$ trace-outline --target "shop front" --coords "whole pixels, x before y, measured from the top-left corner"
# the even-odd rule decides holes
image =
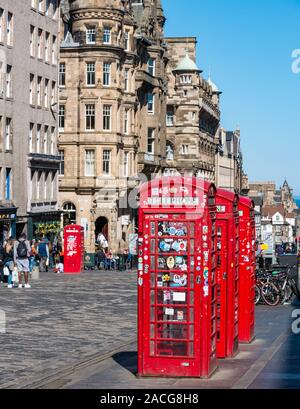
[[[13,207],[9,208],[4,207],[0,207],[0,243],[11,237],[15,238],[16,232],[16,216],[17,208]]]
[[[30,213],[28,219],[28,237],[30,240],[35,239],[40,239],[44,237],[48,238],[48,240],[52,242],[54,238],[59,236],[62,230],[61,227],[61,211],[56,211],[54,212],[49,212],[34,214],[36,213]]]

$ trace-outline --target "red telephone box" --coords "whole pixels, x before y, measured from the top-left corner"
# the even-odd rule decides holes
[[[217,341],[217,354],[218,358],[223,358],[232,356],[238,351],[238,306],[239,300],[238,296],[239,292],[239,211],[238,207],[239,199],[238,195],[226,190],[221,189],[217,189],[216,201],[217,207],[217,219],[216,223],[217,229],[217,247],[218,251],[217,262],[217,303],[218,313],[217,328],[218,332]]]
[[[77,225],[69,225],[64,228],[64,272],[68,274],[79,274],[84,268],[84,227]]]
[[[143,376],[170,377],[208,377],[217,368],[216,347],[216,231],[215,220],[216,216],[215,197],[216,190],[214,185],[195,178],[174,177],[158,179],[143,185],[140,189],[138,271],[138,375]]]
[[[254,202],[246,197],[240,197],[239,207],[240,221],[240,262],[239,311],[239,342],[251,343],[255,336],[254,332],[255,330],[255,242],[256,238],[255,233],[255,227]]]

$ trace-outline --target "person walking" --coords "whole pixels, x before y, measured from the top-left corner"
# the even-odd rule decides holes
[[[0,243],[0,283],[3,283],[4,281],[4,252],[3,243]]]
[[[28,241],[25,233],[22,233],[19,239],[15,242],[14,247],[14,261],[17,266],[18,272],[19,284],[19,288],[22,288],[22,276],[24,273],[25,284],[25,288],[27,289],[31,288],[31,287],[28,281],[29,267],[29,263],[30,251],[31,251],[29,242]]]
[[[14,241],[10,238],[7,242],[4,249],[4,264],[7,269],[8,269],[9,273],[8,277],[7,278],[8,288],[13,288],[13,286],[12,273],[15,265],[14,264]]]
[[[31,242],[31,249],[29,261],[29,265],[30,275],[32,275],[33,269],[36,265],[36,258],[37,254],[36,241],[34,238]]]
[[[47,266],[49,258],[49,247],[47,243],[47,239],[45,238],[44,237],[41,243],[40,242],[37,249],[40,261],[39,262],[39,268],[40,272],[46,272],[47,270]]]

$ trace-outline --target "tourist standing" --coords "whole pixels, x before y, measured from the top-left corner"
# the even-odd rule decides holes
[[[22,233],[18,241],[15,242],[14,247],[14,261],[17,266],[18,271],[19,283],[19,288],[22,288],[22,275],[24,274],[25,283],[25,287],[26,289],[31,288],[31,287],[28,281],[29,267],[29,260],[31,249],[25,233]]]
[[[108,242],[106,238],[102,232],[98,234],[97,240],[101,247],[104,250],[105,254],[108,250],[108,246],[109,248]]]
[[[40,261],[39,262],[39,268],[40,272],[46,272],[47,270],[47,265],[49,261],[49,248],[46,237],[45,239],[44,237],[41,243],[40,242],[37,249]]]

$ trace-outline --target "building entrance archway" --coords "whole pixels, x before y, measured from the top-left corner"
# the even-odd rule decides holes
[[[95,223],[95,235],[96,241],[99,234],[100,233],[102,233],[109,242],[109,222],[107,218],[102,216],[97,219]]]

